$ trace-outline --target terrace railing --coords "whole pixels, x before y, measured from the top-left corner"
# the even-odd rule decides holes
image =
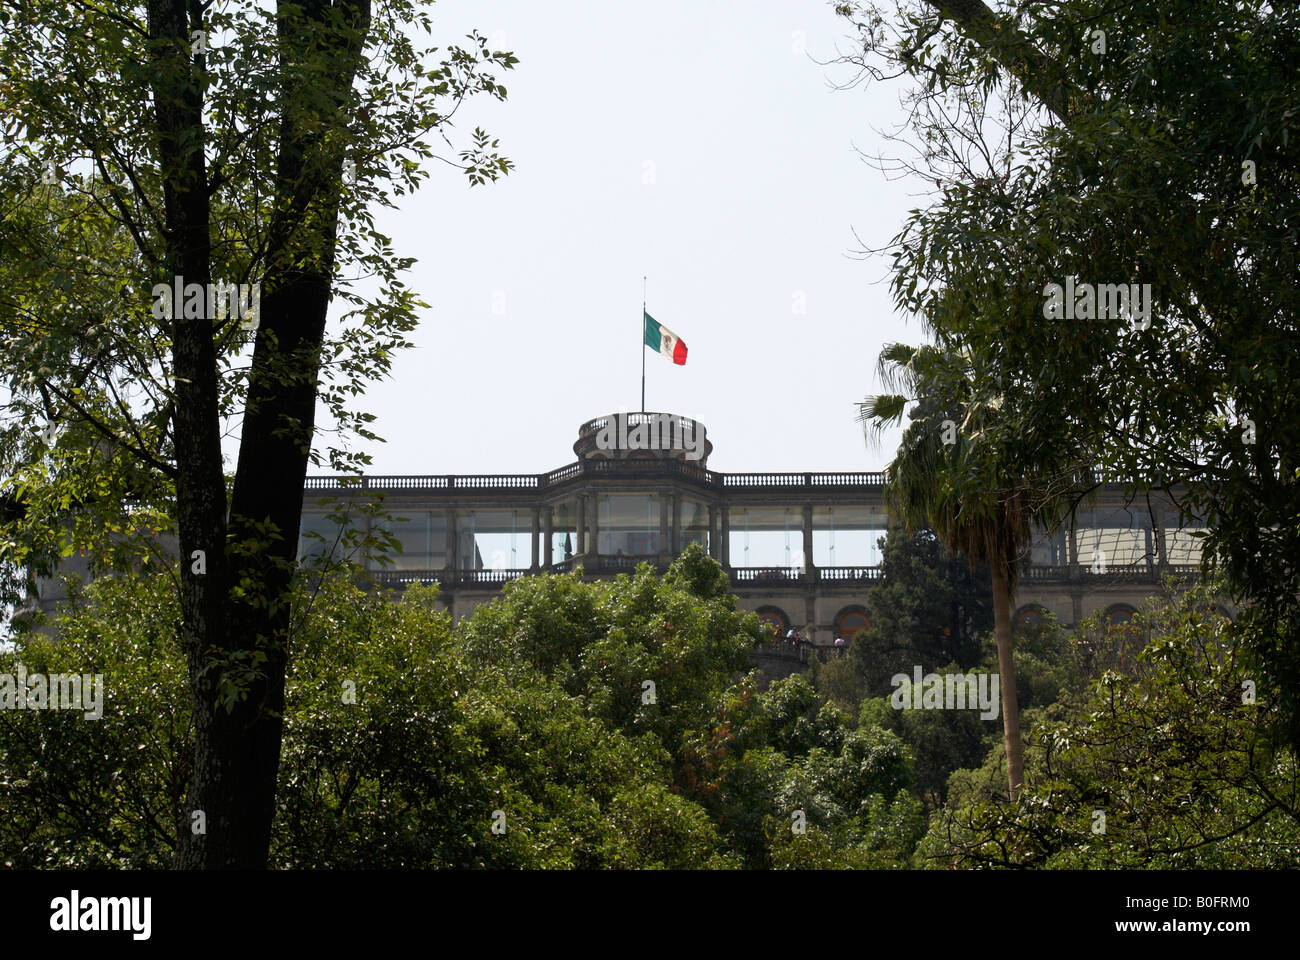
[[[387,491],[411,492],[434,491],[441,493],[458,490],[475,491],[546,491],[584,476],[611,476],[674,475],[720,490],[792,490],[811,487],[862,488],[883,486],[885,474],[879,472],[723,473],[710,470],[691,461],[654,459],[650,460],[582,460],[543,474],[483,475],[317,476],[305,478],[305,490],[312,492]]]
[[[822,581],[853,582],[865,582],[883,579],[884,573],[883,567],[877,566],[834,566],[836,567],[818,567],[818,576]]]
[[[735,567],[728,571],[733,583],[754,585],[788,583],[795,584],[808,582],[812,579],[811,572],[795,567]]]
[[[884,579],[884,568],[880,566],[841,566],[804,569],[780,566],[776,567],[731,567],[726,570],[733,584],[741,588],[772,586],[805,586],[821,583],[842,584],[866,584]],[[1132,582],[1156,583],[1165,574],[1186,577],[1200,576],[1200,566],[1182,564],[1153,568],[1113,569],[1104,574],[1092,574],[1085,564],[1073,565],[1033,565],[1022,570],[1022,582],[1082,583],[1096,585]],[[526,568],[459,570],[452,573],[442,570],[371,571],[370,576],[382,586],[399,588],[414,583],[441,583],[445,588],[497,586],[533,572]],[[660,572],[667,568],[665,560],[658,555],[641,556],[579,557],[557,562],[537,572],[566,573],[580,566],[586,575],[607,575],[633,571],[644,561]]]
[[[723,488],[772,488],[783,489],[816,486],[859,487],[880,487],[884,485],[885,474],[881,472],[851,472],[809,473],[751,473],[717,474]]]

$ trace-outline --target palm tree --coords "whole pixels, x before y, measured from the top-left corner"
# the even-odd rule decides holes
[[[865,398],[858,416],[869,436],[877,440],[884,429],[901,421],[909,403],[916,402],[895,457],[887,471],[887,497],[910,532],[928,525],[950,549],[965,556],[973,566],[985,562],[991,569],[1009,794],[1013,801],[1023,781],[1023,756],[1012,645],[1011,609],[1018,582],[1020,560],[1031,541],[1032,524],[1055,530],[1064,517],[1075,478],[1077,455],[1065,469],[1041,470],[1048,446],[1035,444],[1036,450],[1026,450],[1024,423],[1004,411],[1006,395],[990,361],[966,348],[888,344],[879,356],[878,371],[886,389],[896,392]]]

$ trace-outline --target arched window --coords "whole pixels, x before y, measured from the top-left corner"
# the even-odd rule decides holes
[[[1024,631],[1033,630],[1041,626],[1045,623],[1048,612],[1046,608],[1038,604],[1030,604],[1022,607],[1013,618],[1013,627],[1018,631]]]
[[[756,612],[761,623],[770,627],[774,630],[777,637],[784,638],[789,628],[789,619],[781,609],[773,606],[764,606],[758,608]]]
[[[837,616],[835,622],[835,637],[851,641],[858,633],[869,628],[870,624],[865,609],[859,606],[854,606],[843,609]]]
[[[1118,603],[1110,606],[1106,612],[1106,617],[1107,623],[1111,626],[1118,626],[1128,623],[1132,618],[1136,611],[1134,607],[1128,604],[1122,603]]]

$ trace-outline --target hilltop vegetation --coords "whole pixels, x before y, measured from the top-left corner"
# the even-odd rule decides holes
[[[738,610],[720,566],[692,546],[661,579],[645,568],[608,582],[584,582],[574,575],[525,577],[456,626],[437,605],[437,587],[412,587],[396,600],[366,594],[342,571],[298,587],[294,617],[299,652],[290,665],[272,852],[274,866],[302,868],[894,868],[955,865],[1095,866],[1146,863],[1221,866],[1293,864],[1297,848],[1293,756],[1268,745],[1269,706],[1239,704],[1243,666],[1222,643],[1218,620],[1196,614],[1198,594],[1138,618],[1134,630],[1148,638],[1143,654],[1094,624],[1070,639],[1050,625],[1021,648],[1028,760],[1024,797],[1007,805],[998,723],[955,711],[896,712],[885,698],[866,697],[850,712],[799,675],[760,690],[747,653],[763,637],[756,616]],[[192,731],[173,582],[166,576],[105,577],[78,589],[53,622],[59,636],[26,635],[0,670],[103,672],[108,692],[102,721],[66,711],[0,711],[0,861],[8,866],[167,867],[192,818],[184,803]],[[1092,833],[1094,809],[1107,811],[1105,834]]]

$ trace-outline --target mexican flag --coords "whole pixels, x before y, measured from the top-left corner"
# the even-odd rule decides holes
[[[671,331],[657,322],[648,313],[644,313],[644,325],[645,329],[644,338],[645,345],[657,351],[677,365],[685,365],[687,357],[687,348],[684,342]]]

